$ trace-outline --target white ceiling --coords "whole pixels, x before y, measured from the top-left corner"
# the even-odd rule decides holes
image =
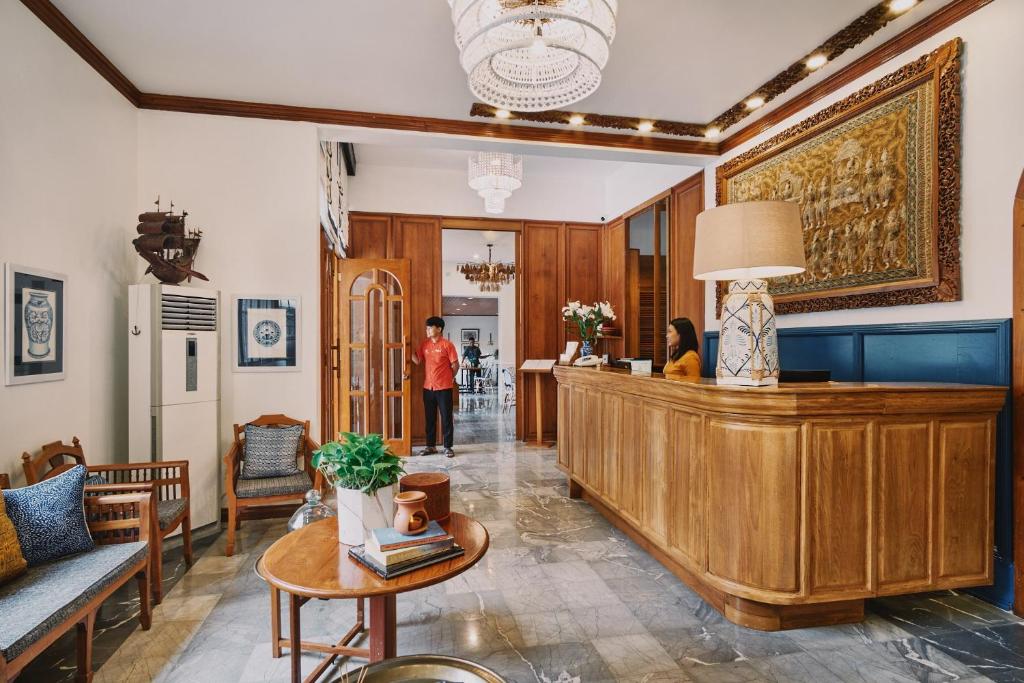
[[[140,89],[147,92],[460,119],[467,119],[472,99],[459,64],[446,0],[305,0],[301,3],[241,0],[54,0],[59,9]],[[583,111],[706,123],[873,5],[873,0],[621,0],[617,35],[601,89],[578,106]],[[861,46],[797,87],[801,90],[949,1],[926,0]]]
[[[442,261],[446,263],[477,261],[487,261],[487,245],[490,241],[494,243],[493,256],[493,261],[514,262],[515,258],[515,232],[497,232],[489,237],[484,235],[484,231],[452,229],[443,229],[442,234]]]
[[[355,144],[357,172],[360,166],[369,165],[391,166],[437,170],[453,170],[468,171],[468,160],[475,150],[440,148],[430,148],[377,144]],[[530,175],[543,174],[585,176],[603,179],[623,167],[624,162],[586,158],[551,156],[537,154],[529,155],[523,154],[524,179]]]

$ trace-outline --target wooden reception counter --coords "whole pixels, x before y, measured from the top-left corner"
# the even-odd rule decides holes
[[[584,498],[735,623],[758,629],[775,630],[862,620],[864,598],[988,584],[992,582],[995,422],[1006,395],[1005,387],[946,384],[819,383],[760,388],[718,387],[713,380],[675,380],[658,376],[634,376],[618,370],[555,366],[558,387],[558,463],[570,477],[570,496]]]

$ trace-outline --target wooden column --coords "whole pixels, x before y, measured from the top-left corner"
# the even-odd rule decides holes
[[[1013,317],[1012,370],[1014,483],[1013,503],[1014,525],[1013,537],[1014,559],[1014,613],[1024,617],[1024,233],[1024,173],[1022,173],[1016,192],[1013,208]]]
[[[669,317],[687,317],[694,323],[698,341],[702,339],[704,329],[705,295],[705,282],[693,279],[693,252],[696,216],[704,209],[704,173],[701,171],[672,188],[671,195],[668,256],[669,282]]]

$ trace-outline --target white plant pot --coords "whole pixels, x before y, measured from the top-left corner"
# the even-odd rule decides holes
[[[358,490],[336,488],[338,529],[339,541],[344,544],[352,546],[362,545],[371,529],[392,526],[395,514],[393,497],[395,484],[377,490],[373,495],[367,495]]]

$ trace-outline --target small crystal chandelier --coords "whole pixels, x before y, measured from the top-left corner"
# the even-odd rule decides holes
[[[492,255],[493,244],[488,243],[488,259],[486,263],[477,262],[461,263],[457,265],[457,269],[468,281],[479,285],[481,292],[499,292],[501,287],[511,281],[515,276],[515,267],[513,263],[492,262]]]
[[[449,0],[461,64],[468,76],[470,90],[480,100],[500,109],[529,112],[560,108],[584,99],[599,88],[616,29],[617,0]]]
[[[513,192],[522,186],[523,168],[523,156],[506,153],[490,152],[480,152],[470,156],[468,164],[468,185],[484,199],[485,211],[492,214],[503,214],[505,201]]]

